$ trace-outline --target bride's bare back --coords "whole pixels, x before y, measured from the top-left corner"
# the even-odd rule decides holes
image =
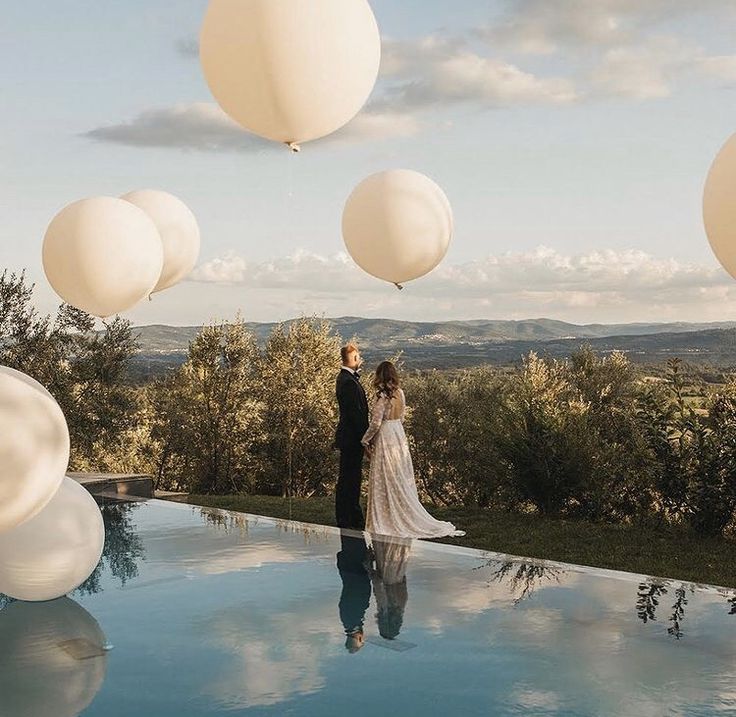
[[[387,407],[384,420],[403,420],[405,415],[405,396],[402,389],[398,389],[395,395],[387,401]]]

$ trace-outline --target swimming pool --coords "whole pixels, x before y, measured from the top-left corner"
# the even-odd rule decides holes
[[[205,717],[212,715],[626,715],[736,715],[736,600],[734,591],[521,559],[421,541],[376,541],[369,547],[357,533],[153,500],[125,502],[106,500],[102,506],[108,531],[105,553],[96,574],[72,597],[44,604],[6,603],[0,613],[0,714],[4,717],[88,716]]]

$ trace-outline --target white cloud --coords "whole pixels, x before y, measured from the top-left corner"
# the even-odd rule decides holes
[[[217,104],[198,102],[144,111],[131,120],[94,129],[85,133],[86,137],[94,140],[140,147],[156,147],[203,151],[229,151],[254,152],[277,148],[276,144],[262,139],[245,131],[227,115]],[[346,143],[411,136],[419,130],[419,124],[415,118],[405,113],[386,111],[364,111],[343,128],[329,137],[317,141],[322,144],[342,142]]]
[[[360,271],[346,253],[340,253],[327,257],[305,251],[299,251],[291,255],[264,262],[250,262],[235,254],[229,254],[203,263],[194,270],[191,276],[192,281],[210,283],[239,284],[261,289],[286,288],[319,291],[338,292],[349,289],[373,290],[376,282]]]
[[[695,81],[707,79],[728,84],[736,81],[736,55],[711,56],[696,43],[679,36],[645,33],[644,28],[651,31],[666,14],[658,2],[645,13],[634,3],[611,0],[599,4],[575,0],[567,4],[531,1],[523,4],[531,10],[474,33],[487,41],[491,49],[480,53],[470,36],[450,36],[430,35],[412,41],[384,40],[382,70],[383,90],[372,105],[378,108],[397,108],[414,112],[461,103],[493,108],[526,105],[565,105],[588,98],[615,97],[638,100],[668,97],[678,83],[688,79]],[[538,54],[561,53],[555,74],[530,72],[497,55],[503,48]],[[690,11],[685,7],[678,5],[678,13]]]
[[[688,0],[595,0],[567,0],[560,2],[545,0],[518,0],[507,5],[507,10],[493,22],[475,31],[475,35],[488,43],[493,48],[534,55],[556,54],[580,87],[579,94],[637,99],[653,99],[670,96],[677,81],[709,79],[730,83],[736,80],[736,58],[729,56],[712,56],[685,35],[672,35],[673,20],[682,22],[688,16],[708,16],[724,23],[736,21],[736,6],[715,0],[693,3]]]
[[[227,655],[228,659],[223,670],[217,672],[213,680],[204,686],[204,691],[226,710],[242,710],[259,706],[276,705],[290,699],[318,692],[325,685],[323,653],[329,650],[337,651],[339,645],[344,639],[336,615],[325,613],[322,601],[299,601],[280,605],[266,614],[259,614],[253,610],[233,609],[219,610],[198,625],[204,643]],[[294,619],[299,608],[299,620]],[[300,629],[308,624],[309,630]]]
[[[95,140],[141,147],[162,147],[209,151],[235,150],[240,151],[256,151],[265,147],[267,143],[244,131],[215,104],[199,102],[143,111],[131,120],[91,130],[84,135]]]
[[[459,53],[466,51],[468,46],[467,39],[461,36],[442,36],[434,34],[408,40],[400,40],[385,37],[382,42],[382,47],[380,73],[381,77],[398,77],[416,74],[427,68],[427,64],[437,64]]]
[[[605,250],[575,255],[566,255],[544,246],[528,252],[509,252],[457,265],[442,265],[421,282],[412,285],[416,291],[443,295],[486,296],[501,293],[524,291],[545,292],[579,292],[647,291],[692,288],[711,288],[728,284],[728,277],[719,268],[684,264],[672,259],[658,259],[638,250],[619,251]],[[219,283],[244,283],[262,288],[274,288],[280,286],[317,290],[329,287],[339,290],[346,288],[373,290],[377,281],[364,274],[344,252],[327,256],[301,251],[272,261],[250,263],[240,256],[232,254],[206,262],[195,269],[192,280]]]
[[[501,59],[479,55],[468,48],[464,39],[456,37],[446,39],[435,36],[427,36],[414,41],[385,41],[381,72],[388,86],[375,102],[377,106],[416,110],[435,105],[445,105],[461,102],[468,102],[491,107],[500,107],[524,104],[562,104],[574,101],[578,97],[571,80],[558,77],[539,77]]]
[[[736,309],[736,283],[715,264],[706,266],[653,257],[643,252],[605,250],[569,255],[542,246],[532,251],[500,254],[461,264],[444,264],[423,279],[408,284],[402,292],[363,273],[344,252],[325,257],[305,251],[270,261],[252,262],[233,254],[206,261],[195,270],[186,290],[191,293],[196,285],[220,285],[222,291],[258,307],[265,298],[271,303],[271,318],[287,318],[300,312],[332,315],[345,315],[344,296],[351,296],[351,315],[388,316],[405,319],[514,318],[546,316],[578,322],[593,321],[617,321],[720,320]]]
[[[721,55],[701,58],[699,61],[700,70],[706,75],[710,76],[716,80],[730,85],[736,82],[736,55]]]
[[[375,139],[376,140],[415,136],[419,131],[421,126],[418,118],[409,113],[393,111],[381,111],[377,109],[367,108],[343,128],[330,137],[320,141],[321,143],[332,142],[338,143],[359,141]]]
[[[679,37],[653,34],[667,19],[698,11],[684,0],[654,0],[646,4],[630,0],[567,0],[563,3],[552,3],[547,0],[522,0],[512,5],[495,23],[479,30],[457,35],[430,35],[410,40],[384,39],[380,80],[368,107],[345,127],[319,143],[349,143],[411,137],[421,132],[426,112],[459,104],[488,108],[537,105],[566,105],[590,97],[616,97],[640,100],[667,97],[682,78],[704,79],[727,84],[736,83],[736,55],[710,55],[697,45]],[[197,102],[143,111],[132,119],[93,129],[84,135],[90,139],[140,147],[162,147],[188,150],[254,152],[277,147],[242,130],[213,103]],[[558,53],[563,61],[553,72],[533,72],[502,56],[502,52]],[[198,49],[196,39],[179,39],[175,50],[184,57],[196,57]],[[717,15],[720,9],[716,0],[704,0]],[[479,49],[478,37],[488,42]]]
[[[576,92],[571,82],[563,78],[540,78],[505,62],[482,57],[472,53],[462,53],[449,58],[434,66],[426,81],[410,82],[400,86],[394,96],[401,106],[418,106],[451,102],[475,102],[494,107],[522,104],[564,104],[576,100]]]
[[[563,104],[576,99],[575,89],[567,79],[538,77],[504,61],[478,55],[466,49],[464,38],[442,39],[431,36],[407,42],[385,41],[382,65],[382,82],[368,106],[343,128],[318,143],[323,144],[342,144],[410,137],[419,133],[422,126],[417,110],[462,102],[495,107],[524,104]],[[277,148],[275,144],[261,139],[243,130],[214,103],[196,102],[146,110],[129,120],[95,128],[83,134],[89,139],[131,146],[173,148],[186,150],[254,152]],[[198,53],[196,40],[180,40],[176,50],[185,57],[194,57]]]
[[[563,2],[550,2],[546,0],[520,0],[510,5],[508,11],[496,22],[480,30],[478,34],[489,41],[523,53],[536,54],[549,54],[571,45],[604,45],[619,41],[629,36],[631,31],[626,9],[634,3],[605,0],[567,0]]]
[[[553,714],[559,712],[561,704],[561,700],[559,696],[556,692],[538,690],[532,687],[527,687],[518,691],[516,700],[520,706],[526,710],[542,711]]]
[[[648,99],[666,97],[671,94],[673,82],[686,75],[696,73],[702,66],[702,52],[698,47],[674,37],[656,37],[634,45],[617,47],[607,50],[600,63],[591,73],[590,80],[593,87],[600,93],[610,96],[619,96],[637,99]]]
[[[676,19],[706,12],[717,17],[736,18],[736,13],[730,4],[721,0],[702,0],[694,4],[691,0],[574,0],[553,1],[546,0],[512,0],[499,18],[476,33],[490,42],[524,53],[545,54],[578,48],[603,48],[619,45],[629,45],[640,41],[647,31],[658,32],[660,27]]]

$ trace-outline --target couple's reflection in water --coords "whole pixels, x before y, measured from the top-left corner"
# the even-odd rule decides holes
[[[343,583],[339,603],[339,614],[346,635],[345,648],[352,653],[357,652],[368,642],[399,650],[414,646],[397,640],[401,631],[408,599],[406,573],[413,540],[372,535],[367,543],[364,533],[342,530],[341,535],[341,549],[337,556],[337,566]],[[483,571],[489,588],[493,583],[505,586],[512,605],[517,606],[533,597],[538,588],[567,587],[568,570],[559,565],[494,559],[485,561],[473,569]],[[688,583],[677,584],[672,581],[651,578],[638,584],[635,602],[635,615],[643,624],[657,622],[660,601],[666,601],[666,633],[679,642],[685,635],[683,627],[689,602],[698,592],[698,586]],[[380,638],[366,636],[366,617],[372,595],[376,604],[375,627]],[[726,599],[728,614],[736,616],[736,594],[733,590],[717,589],[718,593]]]
[[[346,635],[345,646],[350,653],[358,652],[366,643],[365,626],[366,614],[373,594],[376,604],[376,624],[378,633],[383,640],[395,641],[400,633],[408,597],[406,573],[412,543],[411,539],[390,538],[386,536],[372,536],[368,545],[363,534],[352,531],[342,530],[341,535],[341,549],[337,554],[337,566],[342,582],[342,589],[339,601],[339,615]]]

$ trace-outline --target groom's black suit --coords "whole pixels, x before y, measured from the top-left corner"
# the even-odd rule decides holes
[[[342,369],[337,377],[336,392],[340,416],[336,432],[335,443],[340,451],[340,470],[336,490],[336,522],[340,528],[352,528],[362,530],[365,526],[364,517],[359,503],[362,478],[362,464],[364,452],[361,440],[368,428],[368,404],[365,392],[357,376],[349,370]]]

